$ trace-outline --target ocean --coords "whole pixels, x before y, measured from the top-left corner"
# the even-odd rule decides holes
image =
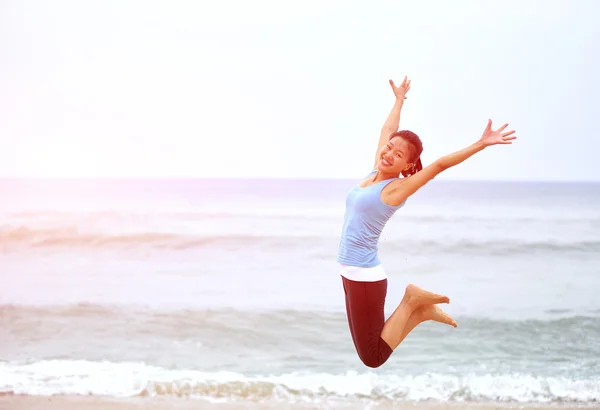
[[[386,314],[393,312],[409,282],[450,297],[451,303],[442,307],[459,323],[457,328],[430,322],[418,326],[380,369],[369,369],[358,360],[349,332],[336,256],[347,191],[360,180],[183,180],[0,180],[0,395],[14,404],[14,397],[47,398],[87,396],[101,400],[162,400],[260,408],[403,408],[407,406],[547,406],[600,408],[600,183],[470,182],[432,181],[395,214],[381,236],[380,255],[389,278]]]

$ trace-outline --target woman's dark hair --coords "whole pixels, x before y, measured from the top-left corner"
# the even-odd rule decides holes
[[[423,151],[423,144],[418,135],[413,132],[406,130],[402,130],[392,133],[389,138],[390,140],[395,137],[400,137],[407,141],[412,147],[411,154],[409,162],[413,163],[413,165],[410,169],[406,171],[402,171],[402,174],[405,178],[415,174],[423,169],[422,163],[420,157]]]

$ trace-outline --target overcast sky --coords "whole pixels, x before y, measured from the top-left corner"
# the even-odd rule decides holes
[[[414,130],[424,140],[424,164],[476,141],[490,117],[497,126],[508,121],[520,137],[514,145],[494,147],[443,174],[447,179],[600,180],[600,137],[598,130],[600,87],[600,3],[593,0],[412,1],[260,0],[164,1],[0,0],[0,177],[26,176],[109,177],[360,177],[370,170],[381,126],[394,100],[387,79],[401,80],[406,73],[413,81],[402,116],[401,128]]]

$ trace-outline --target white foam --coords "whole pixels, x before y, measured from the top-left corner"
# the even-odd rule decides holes
[[[310,402],[348,397],[365,397],[374,401],[385,399],[416,401],[425,400],[446,401],[519,402],[542,403],[555,401],[570,402],[600,402],[600,377],[583,380],[575,380],[563,378],[548,378],[517,374],[489,375],[466,375],[462,376],[435,374],[410,375],[402,376],[376,374],[372,372],[336,374],[321,373],[313,374],[291,373],[287,374],[251,377],[232,372],[204,372],[193,370],[170,370],[138,363],[119,363],[64,360],[52,360],[26,364],[0,363],[0,392],[16,394],[45,396],[54,395],[98,395],[120,397],[143,395],[195,396],[213,400],[235,401],[242,399],[281,399]]]

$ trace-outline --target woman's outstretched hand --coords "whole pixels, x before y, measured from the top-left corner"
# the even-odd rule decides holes
[[[481,137],[480,141],[485,147],[500,144],[512,144],[512,140],[516,139],[516,136],[512,135],[516,132],[514,130],[503,132],[509,124],[505,124],[496,130],[492,130],[492,120],[489,118],[487,126],[484,131]]]
[[[397,100],[402,100],[402,101],[407,98],[406,95],[407,93],[410,89],[411,81],[407,79],[407,76],[405,76],[402,82],[399,86],[396,86],[393,81],[390,78],[389,82],[395,95]]]

